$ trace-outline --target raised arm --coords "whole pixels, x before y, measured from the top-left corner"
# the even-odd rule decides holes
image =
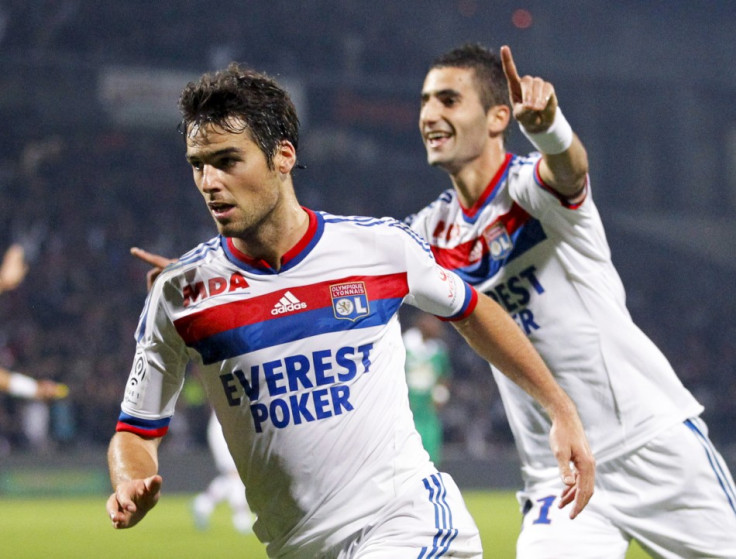
[[[470,345],[480,356],[489,361],[542,405],[552,422],[550,445],[557,460],[562,478],[566,486],[560,501],[561,507],[575,501],[569,517],[574,518],[586,505],[593,493],[595,470],[595,462],[574,403],[557,383],[537,352],[510,316],[489,297],[479,293],[479,300],[476,308],[470,316],[453,324]]]
[[[23,248],[20,244],[13,244],[7,248],[0,265],[0,293],[15,289],[23,280],[28,270],[28,266],[25,259],[25,252]]]
[[[158,448],[161,438],[146,438],[130,432],[118,432],[112,437],[108,451],[108,462],[110,477],[114,491],[107,500],[106,509],[114,527],[119,529],[133,527],[155,506],[159,499],[162,479],[158,473]]]
[[[526,136],[543,155],[539,170],[542,180],[561,195],[573,202],[583,198],[584,194],[588,170],[588,160],[586,151],[582,143],[560,111],[553,84],[539,77],[527,76],[519,77],[509,46],[502,46],[500,52],[503,66],[509,88],[509,93],[514,116]]]

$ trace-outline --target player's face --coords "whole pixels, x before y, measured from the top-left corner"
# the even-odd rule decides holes
[[[458,173],[465,165],[479,158],[489,140],[489,132],[487,124],[487,115],[482,106],[477,89],[474,83],[474,74],[472,69],[447,67],[433,69],[427,74],[422,89],[419,125],[426,151],[429,165],[441,167],[452,174]]]
[[[265,154],[252,139],[248,131],[233,133],[209,124],[187,135],[186,157],[192,168],[194,181],[203,197],[220,233],[228,237],[244,238],[257,233],[258,228],[266,223],[281,200],[281,178],[277,169],[269,169]]]

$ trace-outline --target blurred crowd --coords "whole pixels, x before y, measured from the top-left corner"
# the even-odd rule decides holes
[[[10,88],[0,100],[0,114],[6,133],[0,136],[0,251],[14,241],[24,245],[31,269],[21,287],[0,297],[0,365],[69,384],[70,397],[47,405],[0,396],[0,455],[23,449],[50,450],[105,445],[113,432],[134,349],[133,333],[146,296],[145,265],[128,254],[133,245],[174,257],[216,233],[192,183],[174,121],[169,128],[120,127],[95,115],[54,114],[53,108],[21,113],[15,105],[73,106],[50,90],[27,95]],[[294,177],[301,201],[313,208],[342,213],[403,216],[429,202],[449,183],[426,166],[415,122],[420,81],[431,54],[426,52],[427,36],[439,41],[435,52],[445,49],[450,37],[463,35],[480,3],[457,2],[456,18],[437,19],[429,10],[412,10],[403,3],[384,2],[380,19],[369,2],[344,2],[345,25],[334,25],[334,2],[233,2],[224,17],[214,18],[210,2],[94,2],[83,0],[47,0],[35,2],[0,0],[0,56],[30,73],[50,79],[49,64],[68,68],[73,77],[58,80],[58,86],[85,95],[96,86],[81,74],[103,63],[166,65],[198,71],[222,66],[233,59],[255,64],[261,69],[304,77],[314,90],[305,118],[302,160],[308,166]],[[736,442],[736,345],[736,299],[729,296],[731,272],[704,258],[683,255],[642,240],[608,222],[609,243],[627,289],[631,313],[671,360],[681,379],[704,404],[714,443],[725,445]],[[691,189],[660,193],[651,161],[658,154],[650,135],[659,116],[631,115],[644,123],[644,133],[632,132],[619,152],[605,147],[616,139],[589,101],[573,103],[573,91],[567,91],[565,112],[582,126],[591,154],[597,200],[607,222],[606,209],[632,202],[642,209],[647,202],[668,204],[670,210],[692,203]],[[448,331],[453,370],[449,401],[442,411],[447,453],[480,455],[513,443],[496,388],[487,368]],[[209,411],[193,372],[171,430],[171,444],[204,444]],[[649,162],[646,169],[620,163],[636,156]],[[503,32],[502,22],[493,20],[483,32]],[[581,95],[598,84],[574,82]],[[671,154],[661,166],[671,168],[679,158]],[[158,25],[140,25],[140,14]],[[575,119],[575,106],[590,117]],[[664,173],[668,188],[678,178]],[[394,95],[390,104],[380,99],[389,92]],[[638,85],[625,94],[639,97]],[[367,95],[360,100],[350,96],[356,91]],[[649,191],[639,188],[650,177]],[[375,92],[375,105],[366,91]]]
[[[6,151],[0,192],[3,247],[18,241],[26,248],[30,269],[26,280],[15,292],[3,294],[0,304],[0,363],[6,367],[62,381],[70,386],[70,398],[49,404],[34,403],[0,396],[0,453],[25,448],[73,448],[79,445],[105,445],[114,429],[124,384],[132,361],[135,326],[146,295],[144,265],[129,254],[130,247],[139,246],[168,255],[178,255],[216,234],[183,161],[181,140],[175,130],[160,134],[93,129],[62,135],[20,139],[15,150]],[[728,443],[736,426],[736,412],[732,404],[736,396],[733,300],[719,295],[729,290],[720,283],[719,270],[704,263],[691,262],[640,244],[633,251],[625,236],[608,233],[628,289],[630,307],[642,326],[667,353],[683,381],[705,405],[714,441]],[[453,361],[452,397],[442,411],[448,455],[457,452],[483,456],[492,449],[512,442],[495,385],[485,366],[459,342],[451,328],[446,333]],[[172,444],[203,444],[208,408],[193,373],[191,386],[187,386],[171,434]],[[301,171],[296,182],[316,200],[325,197],[319,185],[340,180],[319,166]],[[391,213],[390,209],[336,194],[328,197],[335,212],[343,202],[367,213]],[[420,198],[423,183],[410,185]]]

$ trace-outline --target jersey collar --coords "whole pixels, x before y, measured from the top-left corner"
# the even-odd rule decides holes
[[[324,220],[321,215],[307,208],[302,208],[307,212],[309,221],[307,230],[300,240],[282,256],[282,265],[280,270],[275,270],[264,260],[251,257],[236,248],[231,238],[221,236],[223,248],[228,259],[239,267],[256,274],[278,274],[294,267],[308,255],[320,239],[324,229]]]
[[[478,217],[483,207],[492,200],[499,184],[503,182],[507,176],[510,163],[513,156],[511,153],[507,153],[501,165],[476,202],[469,208],[464,207],[458,197],[464,220],[469,223],[474,223]]]

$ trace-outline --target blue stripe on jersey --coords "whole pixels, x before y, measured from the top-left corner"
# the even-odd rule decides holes
[[[541,224],[538,220],[531,218],[511,235],[513,248],[507,257],[499,260],[494,260],[489,253],[485,254],[476,262],[453,270],[465,281],[472,285],[477,285],[496,275],[506,265],[523,255],[538,244],[544,241],[547,237]]]
[[[147,432],[159,431],[167,428],[171,420],[170,417],[158,419],[145,419],[133,416],[121,411],[119,415],[118,421],[135,428],[136,431]]]
[[[483,213],[483,209],[489,205],[496,197],[498,190],[498,185],[502,184],[507,180],[509,172],[511,159],[504,162],[505,168],[500,177],[494,177],[493,182],[492,190],[480,206],[472,208],[472,215],[465,211],[460,212],[463,221],[469,224],[475,224]]]
[[[393,220],[393,218],[381,218],[366,216],[338,216],[324,212],[318,212],[317,213],[322,216],[326,223],[342,223],[347,222],[354,223],[358,225],[372,227],[372,226],[381,225]]]
[[[305,259],[320,240],[324,231],[324,219],[320,212],[315,212],[304,208],[310,217],[309,228],[304,237],[282,257],[281,267],[277,270],[262,262],[251,258],[251,262],[246,260],[247,254],[240,257],[231,250],[232,238],[228,244],[223,237],[222,247],[226,258],[235,265],[251,273],[261,275],[269,275],[282,274],[297,265]]]
[[[221,235],[213,238],[206,242],[199,245],[193,249],[181,256],[178,262],[171,266],[175,266],[178,264],[187,264],[195,262],[202,259],[208,252],[217,250],[220,245],[223,244],[223,239]]]
[[[386,325],[401,305],[403,298],[388,298],[371,301],[371,313],[354,321],[336,319],[331,306],[284,316],[228,330],[193,343],[192,347],[201,354],[204,365],[251,352],[327,333],[344,332],[355,329]]]
[[[431,547],[423,547],[416,559],[432,559],[445,556],[451,544],[458,535],[458,530],[453,527],[453,521],[451,508],[446,501],[446,490],[441,474],[437,473],[424,479],[423,483],[428,492],[429,500],[434,505],[435,515],[435,526],[437,530]]]
[[[350,222],[362,227],[370,227],[384,225],[398,229],[410,236],[422,249],[434,259],[431,249],[426,240],[415,232],[405,223],[389,217],[380,218],[353,216],[336,216],[322,213],[326,223],[337,223]]]
[[[702,432],[692,420],[689,419],[685,421],[686,426],[694,433],[704,449],[716,477],[727,499],[732,510],[736,513],[736,491],[721,459],[706,434]]]

